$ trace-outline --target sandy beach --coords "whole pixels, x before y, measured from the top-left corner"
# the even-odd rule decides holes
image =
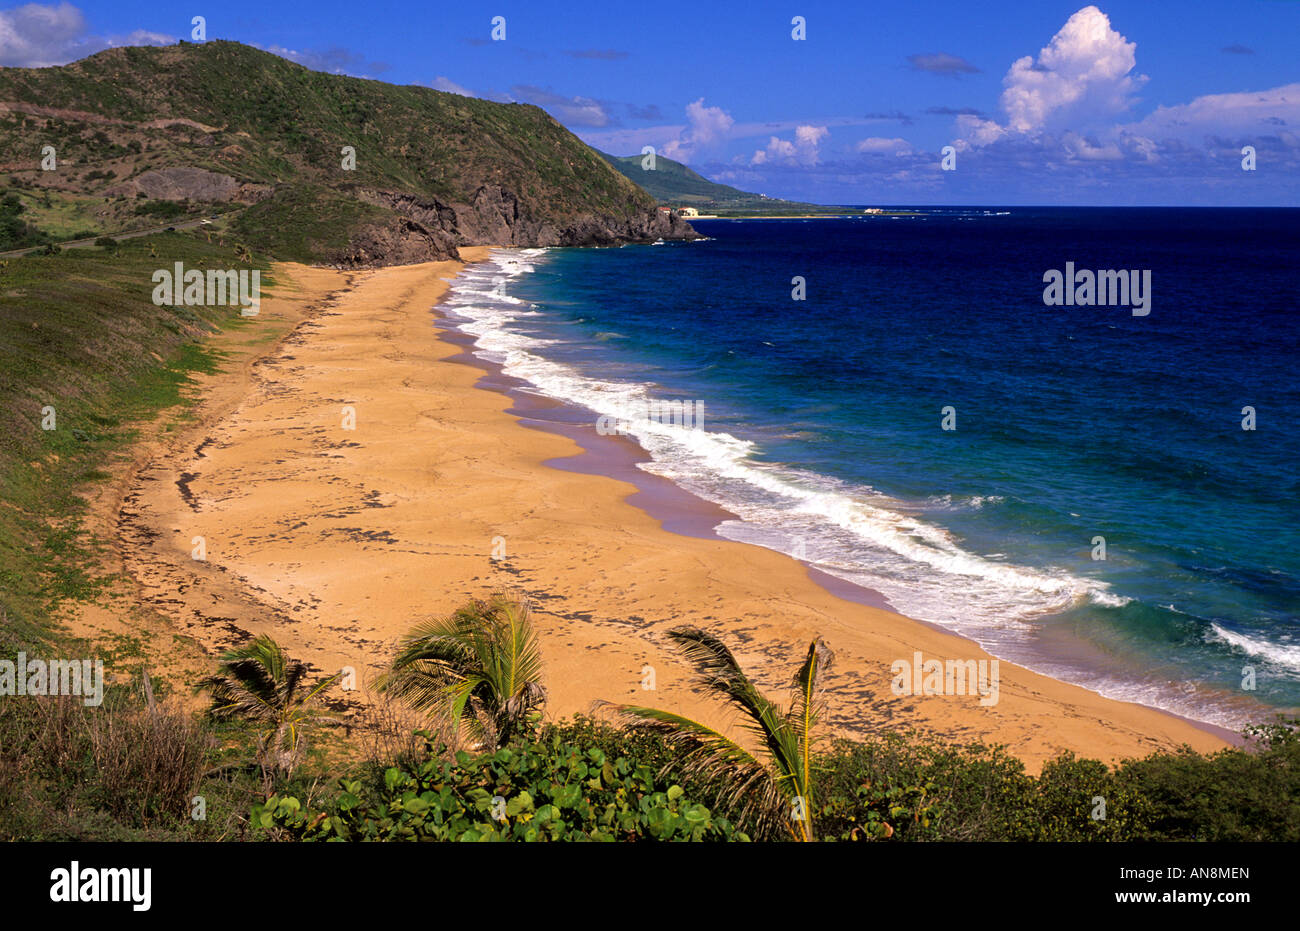
[[[397,641],[415,622],[502,587],[530,595],[542,641],[551,717],[587,711],[597,699],[658,705],[726,726],[731,719],[690,689],[686,670],[666,644],[665,630],[686,623],[720,633],[765,690],[784,697],[790,676],[812,637],[823,636],[837,656],[826,682],[830,731],[847,736],[909,725],[953,739],[1001,742],[1033,768],[1064,750],[1112,761],[1186,743],[1205,752],[1225,745],[1221,735],[1160,711],[1107,699],[1002,661],[998,703],[984,707],[977,696],[895,696],[889,664],[899,659],[990,660],[976,644],[820,585],[800,562],[764,548],[668,530],[710,523],[706,510],[639,508],[636,486],[597,471],[577,440],[583,428],[537,429],[492,382],[491,373],[465,361],[464,346],[438,329],[434,306],[461,265],[445,262],[348,272],[286,264],[275,266],[276,288],[255,324],[214,337],[227,356],[223,373],[200,379],[196,417],[145,439],[95,505],[138,602],[156,610],[153,661],[175,678],[191,676],[222,648],[251,634],[269,633],[320,672],[353,666],[363,687],[347,696],[355,706],[369,700],[365,683],[383,668]],[[72,624],[89,637],[132,631],[140,615],[121,605],[88,611]],[[655,691],[643,690],[647,666],[654,670]],[[461,250],[470,262],[488,254],[481,248]]]

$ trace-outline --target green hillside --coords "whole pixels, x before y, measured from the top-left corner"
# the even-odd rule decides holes
[[[601,157],[536,106],[487,102],[434,90],[321,73],[239,43],[215,42],[111,49],[64,67],[0,70],[0,186],[19,195],[23,221],[60,238],[149,227],[165,214],[170,220],[238,210],[235,230],[247,241],[284,257],[377,264],[450,255],[457,244],[579,245],[690,236],[689,226],[655,213],[653,199],[610,167]],[[55,148],[56,170],[40,170],[45,145]],[[355,151],[355,170],[344,169],[345,146]],[[31,231],[10,223],[7,228],[30,239]],[[149,206],[157,201],[178,206],[163,212]]]
[[[744,191],[709,180],[682,163],[660,155],[656,155],[654,171],[642,168],[643,156],[616,156],[600,153],[616,169],[651,195],[661,205],[694,207],[703,213],[725,216],[732,215],[831,214],[842,212],[838,207],[782,200]]]

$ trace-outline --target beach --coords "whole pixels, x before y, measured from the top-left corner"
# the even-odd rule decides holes
[[[689,672],[670,648],[665,632],[681,624],[703,627],[720,635],[763,690],[784,702],[791,677],[813,638],[823,637],[836,656],[825,680],[827,733],[848,737],[912,727],[953,740],[1002,743],[1033,770],[1065,750],[1110,762],[1188,744],[1203,753],[1226,745],[1223,733],[1138,704],[1115,701],[1002,661],[996,703],[971,695],[895,695],[891,665],[899,660],[992,661],[974,642],[881,608],[868,592],[814,577],[805,565],[775,551],[710,536],[711,506],[666,489],[624,481],[636,461],[635,445],[621,438],[597,438],[593,425],[565,423],[518,407],[498,374],[468,358],[464,340],[438,326],[435,305],[462,264],[440,262],[347,272],[289,264],[274,266],[275,286],[255,324],[213,337],[228,357],[221,373],[199,378],[194,418],[143,440],[93,506],[138,600],[171,626],[152,639],[154,662],[177,678],[191,676],[225,647],[266,632],[319,673],[356,669],[359,688],[346,701],[360,709],[398,641],[416,623],[503,588],[529,596],[541,640],[550,717],[585,713],[600,699],[668,708],[725,729],[735,719],[691,688]],[[96,608],[71,621],[87,637],[133,629],[126,608]],[[466,262],[484,259],[486,247],[461,249]]]

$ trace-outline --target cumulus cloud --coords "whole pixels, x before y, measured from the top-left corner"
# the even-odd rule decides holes
[[[1040,159],[1079,163],[1114,162],[1155,163],[1167,155],[1189,165],[1212,151],[1268,138],[1285,148],[1300,146],[1294,127],[1300,126],[1300,83],[1262,91],[1204,95],[1185,104],[1159,107],[1141,120],[1123,121],[1136,101],[1136,91],[1147,79],[1136,72],[1136,43],[1128,41],[1096,6],[1088,6],[1075,13],[1037,56],[1020,57],[1006,73],[1000,103],[1005,119],[991,120],[971,111],[957,113],[958,148],[964,151],[1014,143],[1023,158],[1026,146],[1037,148]]]
[[[912,149],[910,145],[905,139],[899,138],[869,137],[858,142],[855,146],[855,150],[861,153],[891,155],[899,156],[912,154]]]
[[[1147,106],[1135,115],[1145,77],[1138,71],[1137,44],[1125,37],[1095,5],[1077,10],[1037,53],[1016,59],[1006,71],[996,113],[989,117],[973,107],[930,106],[927,114],[955,117],[955,145],[964,152],[958,171],[942,171],[938,151],[916,151],[906,140],[881,132],[851,145],[852,156],[837,158],[825,144],[811,166],[798,163],[796,141],[787,131],[771,129],[753,136],[769,141],[750,158],[739,157],[716,176],[707,164],[693,166],[706,174],[754,191],[779,184],[771,193],[801,199],[865,203],[870,201],[988,203],[992,190],[1007,203],[1150,203],[1295,205],[1300,202],[1300,82],[1258,91],[1207,94],[1177,105]],[[1259,173],[1241,171],[1242,146],[1251,145],[1258,151]],[[748,138],[743,126],[734,127],[733,139]]]
[[[686,111],[689,126],[679,137],[670,141],[664,146],[663,153],[667,157],[680,160],[688,159],[699,150],[711,148],[726,140],[734,124],[734,119],[720,107],[705,106],[702,97],[687,106]]]
[[[801,125],[796,128],[793,140],[784,140],[776,136],[771,136],[765,149],[756,150],[750,161],[750,165],[760,165],[776,162],[809,166],[816,165],[819,160],[819,147],[822,140],[829,136],[829,130],[824,126]]]
[[[1065,150],[1085,159],[1095,157],[1094,149],[1081,134],[1113,127],[1114,121],[1132,108],[1138,88],[1148,79],[1136,73],[1136,45],[1113,28],[1107,15],[1095,6],[1087,6],[1074,13],[1037,56],[1027,55],[1013,62],[1003,80],[1004,89],[999,102],[1006,119],[1002,123],[970,111],[957,115],[958,149],[986,146],[1013,136],[1056,138],[1067,132],[1077,134]]]
[[[1012,131],[1025,133],[1117,116],[1131,108],[1136,89],[1147,80],[1144,76],[1132,74],[1136,64],[1136,45],[1112,28],[1108,16],[1093,5],[1074,13],[1037,57],[1025,56],[1013,63],[1004,80],[1004,90],[1000,102]]]
[[[954,77],[969,73],[978,73],[980,70],[964,58],[946,53],[938,53],[909,55],[908,59],[913,69],[939,75]]]
[[[104,36],[92,35],[80,9],[69,2],[56,4],[30,3],[0,12],[0,66],[15,67],[45,67],[64,64],[109,48],[127,45],[160,45],[174,43],[174,37],[142,30],[123,35]]]

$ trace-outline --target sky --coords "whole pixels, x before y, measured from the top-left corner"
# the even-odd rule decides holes
[[[236,39],[321,70],[543,107],[584,141],[614,155],[640,154],[647,145],[715,180],[775,197],[834,204],[1300,205],[1300,0],[1130,0],[1096,3],[1023,0],[806,3],[802,1],[673,4],[550,2],[432,3],[224,0],[221,4],[84,0],[78,2],[0,6],[0,65],[38,67],[64,63],[113,45],[162,44],[193,38],[193,16],[203,15],[207,39]]]

